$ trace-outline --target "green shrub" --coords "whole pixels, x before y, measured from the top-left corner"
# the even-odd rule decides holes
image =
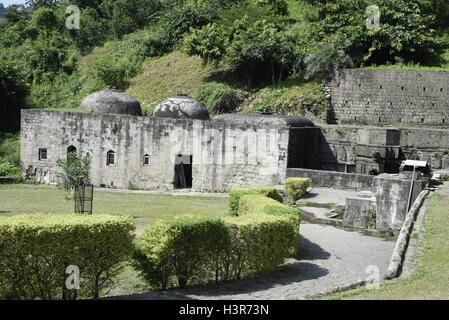
[[[300,199],[305,195],[307,194],[307,190],[310,186],[310,179],[306,178],[289,178],[284,182],[285,190],[286,194],[294,201],[296,201]]]
[[[309,53],[304,59],[305,69],[305,77],[308,79],[331,79],[335,74],[338,69],[353,67],[353,63],[350,57],[334,42],[323,42],[316,45],[317,48]]]
[[[239,215],[238,214],[239,208],[239,202],[240,198],[244,195],[256,194],[255,192],[246,188],[236,187],[230,190],[228,197],[228,203],[229,211],[230,215],[235,216]]]
[[[254,195],[248,194],[250,195],[241,195],[239,202],[238,216],[250,215],[255,214],[270,214],[275,215],[277,214],[282,215],[287,214],[294,215],[298,215],[298,210],[294,208],[282,204],[275,200],[259,194]]]
[[[296,249],[297,233],[292,228],[291,219],[287,216],[273,216],[261,214],[262,215],[250,215],[239,217],[228,217],[222,218],[227,224],[231,240],[231,245],[227,251],[220,260],[220,264],[221,276],[223,280],[236,279],[240,279],[245,276],[258,274],[275,270],[277,266],[281,265],[287,257],[292,256],[292,240],[294,239]]]
[[[292,77],[283,82],[278,85],[264,88],[255,93],[253,102],[245,109],[245,113],[264,112],[271,112],[277,114],[302,115],[306,111],[311,113],[317,116],[329,109],[329,103],[323,91],[323,84],[316,82],[303,83],[303,81],[299,76]]]
[[[142,237],[142,241],[135,251],[133,265],[140,273],[143,278],[153,287],[165,289],[178,286],[183,287],[189,284],[198,284],[213,280],[218,281],[231,280],[271,271],[284,262],[287,257],[293,256],[296,252],[299,230],[300,216],[298,210],[284,205],[272,199],[245,188],[232,188],[228,199],[232,214],[239,217],[226,217],[222,219],[186,216],[170,218],[158,221],[147,229]],[[265,190],[270,188],[260,188]]]
[[[69,265],[77,266],[80,271],[80,296],[98,298],[102,290],[110,285],[113,278],[120,270],[132,251],[133,232],[135,227],[131,217],[103,215],[88,216],[82,215],[64,214],[52,215],[34,214],[0,218],[0,299],[45,299],[74,299],[78,295],[65,289],[65,283],[67,278],[66,269]]]
[[[300,223],[300,213],[297,209],[281,204],[274,200],[261,195],[245,195],[240,198],[239,205],[239,209],[238,213],[239,217],[263,215],[283,217],[290,221],[291,235],[295,235],[288,239],[289,256],[296,254]]]
[[[176,284],[183,288],[190,283],[201,283],[214,277],[218,281],[218,257],[229,245],[229,237],[227,229],[222,220],[216,218],[187,216],[180,216],[161,220],[150,226],[143,235],[141,243],[134,256],[135,260],[134,265],[151,286],[165,289]]]
[[[150,117],[152,117],[155,109],[156,109],[156,105],[148,105],[150,106],[145,106],[142,108],[142,112],[143,116]]]
[[[14,166],[10,163],[7,161],[3,161],[1,158],[0,161],[0,177],[7,176],[14,170]]]
[[[213,82],[204,85],[198,89],[196,96],[197,99],[205,104],[206,108],[213,114],[232,113],[237,109],[241,101],[241,94],[236,90],[225,84]]]
[[[0,137],[0,158],[4,159],[5,162],[8,162],[18,168],[20,168],[20,134],[7,134]]]
[[[272,199],[277,201],[281,203],[283,203],[283,198],[281,194],[273,187],[256,187],[252,189],[252,190],[259,194],[264,195],[264,196]]]

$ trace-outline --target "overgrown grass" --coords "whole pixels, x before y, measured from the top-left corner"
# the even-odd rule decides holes
[[[184,93],[203,101],[213,113],[230,112],[235,110],[247,113],[262,112],[269,112],[292,115],[301,115],[307,112],[322,116],[328,108],[328,103],[322,91],[322,84],[316,83],[306,83],[298,77],[293,77],[275,86],[266,87],[259,90],[255,89],[243,89],[235,90],[232,85],[218,81],[220,69],[210,65],[204,65],[200,57],[189,57],[178,50],[162,57],[148,59],[144,62],[142,73],[133,79],[129,88],[126,92],[141,102],[145,115],[151,115],[156,105],[168,98],[180,93]],[[225,102],[226,108],[220,108],[224,104],[220,101],[223,91],[232,93],[231,103]],[[203,92],[212,86],[214,90],[208,99]],[[222,79],[227,77],[221,74]]]
[[[244,111],[249,113],[256,112],[271,112],[279,114],[294,115],[303,115],[308,112],[317,116],[324,113],[328,109],[329,104],[323,92],[323,85],[318,83],[311,82],[307,83],[303,82],[299,77],[293,77],[275,86],[265,88],[254,94],[253,101]]]
[[[374,66],[364,67],[364,69],[375,70],[383,70],[414,71],[420,71],[439,72],[443,71],[444,72],[448,72],[449,70],[449,64],[445,64],[441,66],[437,67],[426,66],[416,65],[410,65],[412,64],[404,65],[400,64],[396,64],[394,65],[390,65]],[[449,52],[445,54],[449,56]]]
[[[190,96],[195,96],[199,88],[206,83],[208,78],[217,70],[211,66],[204,66],[200,57],[189,57],[179,51],[175,51],[160,58],[152,58],[145,61],[141,74],[131,80],[131,84],[129,88],[126,92],[138,100],[145,107],[153,107],[169,97],[172,97],[180,93],[184,93]]]
[[[448,214],[449,200],[447,193],[443,195],[433,195],[431,204],[428,210],[428,215],[425,228],[426,232],[419,244],[421,249],[418,259],[419,266],[416,274],[398,281],[390,282],[382,284],[379,290],[370,290],[363,288],[349,292],[337,294],[324,298],[328,299],[378,300],[384,300],[447,299],[449,298],[449,288],[448,284],[449,276],[449,271],[448,267],[449,263],[448,247],[449,243],[449,218]]]
[[[234,89],[228,85],[221,83],[211,82],[206,84],[199,88],[195,97],[197,99],[203,103],[211,114],[231,113],[236,111],[242,101],[245,94],[243,92]]]

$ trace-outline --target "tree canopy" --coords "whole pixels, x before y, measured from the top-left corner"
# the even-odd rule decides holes
[[[84,96],[110,85],[125,90],[140,70],[146,58],[157,57],[182,48],[189,55],[201,57],[205,64],[213,64],[223,70],[227,77],[241,80],[244,85],[251,88],[278,85],[292,77],[306,81],[329,78],[336,69],[347,66],[356,67],[389,64],[441,65],[444,50],[449,50],[449,0],[377,0],[374,8],[370,0],[128,0],[29,0],[26,6],[12,5],[7,8],[0,6],[0,13],[4,18],[0,20],[0,58],[3,78],[8,73],[8,85],[1,88],[16,88],[4,96],[14,100],[8,107],[2,102],[2,111],[17,115],[17,110],[28,105],[35,107],[76,107]],[[80,29],[66,29],[67,5],[76,5],[81,9]],[[372,28],[368,24],[375,14],[378,7],[379,25]]]

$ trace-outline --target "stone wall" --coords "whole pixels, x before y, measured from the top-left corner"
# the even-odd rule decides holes
[[[364,126],[334,125],[321,125],[321,135],[318,145],[313,154],[312,166],[306,167],[312,169],[329,170],[334,171],[365,174],[369,174],[375,171],[382,173],[397,173],[401,160],[410,159],[427,161],[434,170],[449,168],[449,130],[436,128],[421,128],[413,127],[399,128]]]
[[[73,146],[82,154],[89,153],[92,157],[92,180],[95,185],[104,185],[108,187],[127,188],[132,185],[140,189],[174,189],[175,157],[179,154],[193,156],[193,190],[205,191],[210,190],[224,191],[236,186],[276,185],[285,180],[287,165],[289,141],[289,127],[274,128],[261,125],[227,124],[208,121],[153,118],[86,113],[75,113],[35,110],[22,110],[21,161],[23,176],[45,183],[53,184],[57,182],[57,174],[59,170],[56,164],[57,160],[66,158],[68,146]],[[116,155],[116,164],[107,166],[106,156],[108,151],[114,151]],[[39,147],[47,149],[48,160],[38,160]],[[151,158],[150,164],[145,166],[143,160],[147,153]]]
[[[357,174],[343,173],[338,172],[326,171],[303,169],[289,168],[287,171],[287,178],[298,177],[311,179],[312,187],[320,187],[338,189],[360,191],[367,190],[371,190],[371,186],[373,182],[374,176]]]
[[[346,227],[362,229],[376,229],[376,222],[377,218],[376,203],[373,199],[369,198],[359,197],[351,197],[346,199],[346,203],[343,218],[343,226]]]
[[[406,158],[411,159],[427,161],[433,170],[442,169],[449,169],[449,130],[442,129],[420,128],[403,128],[401,131],[400,143],[402,152]]]
[[[332,87],[332,106],[337,122],[341,124],[370,124],[374,125],[389,124],[425,124],[445,126],[449,123],[449,72],[404,71],[398,70],[343,69],[333,80]]]
[[[394,230],[400,230],[404,222],[407,213],[422,190],[424,186],[422,180],[414,181],[412,193],[410,198],[411,181],[401,179],[397,176],[384,174],[379,176],[374,179],[373,188],[377,211],[376,220],[376,229],[390,228]]]
[[[406,215],[411,206],[425,186],[425,180],[415,180],[413,183],[413,189],[410,195],[411,180],[405,179],[401,179],[399,175],[383,174],[372,178],[371,192],[361,193],[354,197],[347,198],[343,220],[343,226],[348,227],[367,229],[376,229],[380,230],[385,229],[400,230],[405,220]]]
[[[314,156],[315,169],[364,174],[383,172],[393,173],[398,171],[399,166],[396,160],[400,157],[400,130],[392,128],[347,126],[327,125],[321,125],[321,136],[318,151]]]

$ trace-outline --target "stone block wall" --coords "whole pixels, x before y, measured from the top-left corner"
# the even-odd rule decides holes
[[[399,159],[400,147],[400,131],[393,128],[367,127],[355,126],[327,125],[321,125],[322,132],[319,144],[319,151],[316,153],[314,162],[318,167],[313,168],[318,169],[361,174],[369,174],[373,172],[394,172],[398,169],[398,165],[395,159]]]
[[[397,70],[342,69],[332,81],[332,106],[337,122],[341,124],[369,124],[373,125],[392,124],[417,124],[447,126],[449,122],[449,72],[405,71]]]
[[[343,218],[343,226],[346,227],[362,229],[376,229],[376,206],[374,201],[371,198],[353,197],[351,198],[347,198]]]
[[[321,137],[312,157],[314,166],[306,168],[364,174],[369,174],[373,171],[392,173],[397,173],[401,160],[410,159],[427,161],[433,170],[449,169],[449,130],[440,128],[418,127],[410,127],[400,128],[365,126],[333,125],[321,125]]]
[[[442,129],[420,128],[403,128],[401,131],[401,140],[400,138],[401,149],[405,157],[409,159],[427,161],[433,170],[444,169],[449,169],[449,130]]]
[[[289,142],[289,127],[274,128],[262,125],[226,124],[209,121],[172,119],[112,115],[108,114],[76,113],[36,110],[22,110],[21,164],[23,176],[45,183],[52,184],[56,183],[59,170],[56,164],[57,160],[67,158],[67,148],[74,146],[81,155],[89,153],[92,157],[92,175],[93,184],[119,188],[127,188],[132,185],[140,189],[174,189],[175,157],[179,154],[192,156],[193,190],[203,191],[210,190],[225,191],[235,186],[277,185],[284,181],[286,176]],[[115,152],[116,160],[115,165],[107,165],[106,156],[109,150]],[[39,148],[47,148],[48,160],[39,160]],[[150,157],[150,165],[144,165],[144,157],[147,153]]]
[[[315,170],[303,169],[289,168],[287,171],[287,178],[299,177],[302,178],[309,178],[313,187],[320,187],[338,189],[360,191],[371,190],[371,186],[373,182],[374,176],[357,174],[342,173],[338,172]]]
[[[410,198],[411,181],[401,179],[397,176],[384,174],[374,178],[373,189],[376,205],[377,214],[376,217],[376,229],[390,228],[394,230],[400,230],[405,220],[405,217],[408,211],[411,207],[421,191],[423,190],[423,181],[414,181],[412,193]]]

